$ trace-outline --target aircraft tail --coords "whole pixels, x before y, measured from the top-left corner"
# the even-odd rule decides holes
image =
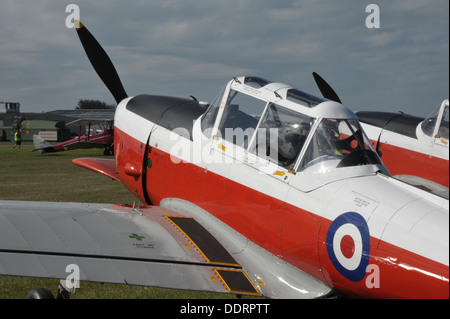
[[[53,150],[53,146],[38,135],[33,135],[33,140],[34,146],[35,148],[31,151],[40,151],[42,155],[42,153],[47,152],[51,150]]]

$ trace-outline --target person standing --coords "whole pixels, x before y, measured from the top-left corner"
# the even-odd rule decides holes
[[[14,137],[15,143],[13,146],[13,148],[14,148],[18,147],[20,150],[21,144],[21,138],[19,130],[16,130]]]

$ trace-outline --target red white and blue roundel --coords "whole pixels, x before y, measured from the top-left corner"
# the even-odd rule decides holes
[[[353,212],[347,212],[337,217],[330,226],[327,233],[326,244],[328,255],[333,264],[340,274],[352,281],[356,282],[360,281],[364,278],[369,261],[370,253],[370,235],[368,226],[365,220],[360,214]]]

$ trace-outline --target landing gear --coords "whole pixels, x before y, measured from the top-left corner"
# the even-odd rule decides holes
[[[28,292],[27,296],[26,294],[26,299],[55,299],[55,298],[51,291],[45,288],[37,288]],[[59,285],[58,288],[56,299],[71,299],[71,296],[76,293],[75,292],[75,288],[67,288],[65,284],[65,280],[61,280]]]
[[[26,299],[54,299],[54,297],[50,290],[49,290],[45,288],[37,288],[28,292],[27,296],[26,294]]]
[[[114,155],[114,149],[113,145],[109,146],[105,146],[105,149],[103,155],[106,156]]]

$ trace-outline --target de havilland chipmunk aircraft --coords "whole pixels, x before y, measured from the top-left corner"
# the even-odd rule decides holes
[[[365,134],[354,113],[344,106],[330,86],[317,73],[313,75],[325,99],[313,96],[285,84],[245,76],[233,78],[207,108],[195,99],[150,95],[128,97],[108,56],[86,28],[81,24],[77,32],[93,66],[118,103],[114,123],[114,159],[79,158],[72,162],[121,182],[147,206],[138,207],[125,205],[0,201],[0,274],[39,277],[65,278],[76,273],[81,280],[265,296],[272,298],[317,298],[335,296],[378,298],[449,298],[449,217],[448,200],[392,178]]]
[[[106,120],[92,119],[79,119],[67,124],[66,126],[78,126],[79,128],[78,137],[65,141],[55,145],[52,145],[37,134],[33,136],[33,140],[35,148],[31,151],[38,151],[42,154],[51,153],[76,149],[100,148],[104,148],[104,155],[110,155],[113,151],[114,138],[113,119]],[[81,127],[83,126],[87,127],[87,132],[85,135],[81,135]],[[90,128],[97,126],[101,129],[98,131]]]
[[[392,174],[404,180],[423,187],[434,188],[432,184],[425,182],[428,180],[448,188],[449,184],[449,100],[445,99],[426,119],[402,113],[378,112],[370,112],[364,111],[355,113],[368,137],[374,144],[376,150],[380,152],[383,162]]]

